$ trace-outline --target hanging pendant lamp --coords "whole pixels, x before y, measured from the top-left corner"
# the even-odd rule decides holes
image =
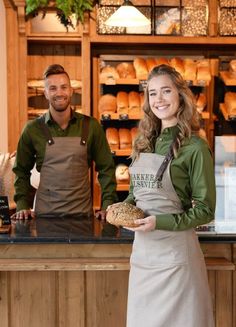
[[[147,17],[140,12],[132,3],[130,0],[124,0],[124,3],[106,20],[105,25],[110,26],[126,27],[137,26],[145,26],[150,25],[150,22]]]

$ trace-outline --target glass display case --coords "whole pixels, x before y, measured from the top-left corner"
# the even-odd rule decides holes
[[[236,233],[236,196],[235,198],[236,190],[236,136],[232,135],[225,135],[223,136],[215,136],[215,171],[216,185],[217,201],[215,219],[215,229],[217,232],[228,233]]]

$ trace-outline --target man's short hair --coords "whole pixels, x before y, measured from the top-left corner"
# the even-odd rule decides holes
[[[44,80],[49,76],[51,75],[64,74],[70,79],[68,74],[64,69],[64,67],[58,64],[51,64],[53,65],[49,65],[46,69],[43,74],[43,78]]]

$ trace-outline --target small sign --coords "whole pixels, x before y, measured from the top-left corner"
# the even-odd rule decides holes
[[[144,91],[146,89],[147,85],[147,80],[140,80],[139,83],[139,91]]]
[[[111,120],[111,115],[107,113],[106,114],[102,114],[101,119],[101,120],[108,121],[106,120]]]
[[[8,197],[6,196],[0,196],[0,217],[2,220],[3,225],[9,224],[11,223],[10,218],[10,213],[9,208]]]
[[[129,120],[129,117],[127,113],[124,113],[119,115],[119,120]]]

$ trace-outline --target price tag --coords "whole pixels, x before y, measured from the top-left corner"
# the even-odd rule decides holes
[[[9,224],[11,223],[10,218],[10,214],[8,201],[8,197],[6,196],[0,196],[0,217],[2,220],[3,224]]]
[[[119,115],[119,120],[129,120],[129,117],[127,113],[124,113]]]
[[[140,80],[139,83],[139,91],[144,91],[146,89],[147,85],[147,80]]]
[[[106,120],[104,121],[111,120],[111,115],[107,113],[106,114],[102,114],[101,119],[102,120]]]

